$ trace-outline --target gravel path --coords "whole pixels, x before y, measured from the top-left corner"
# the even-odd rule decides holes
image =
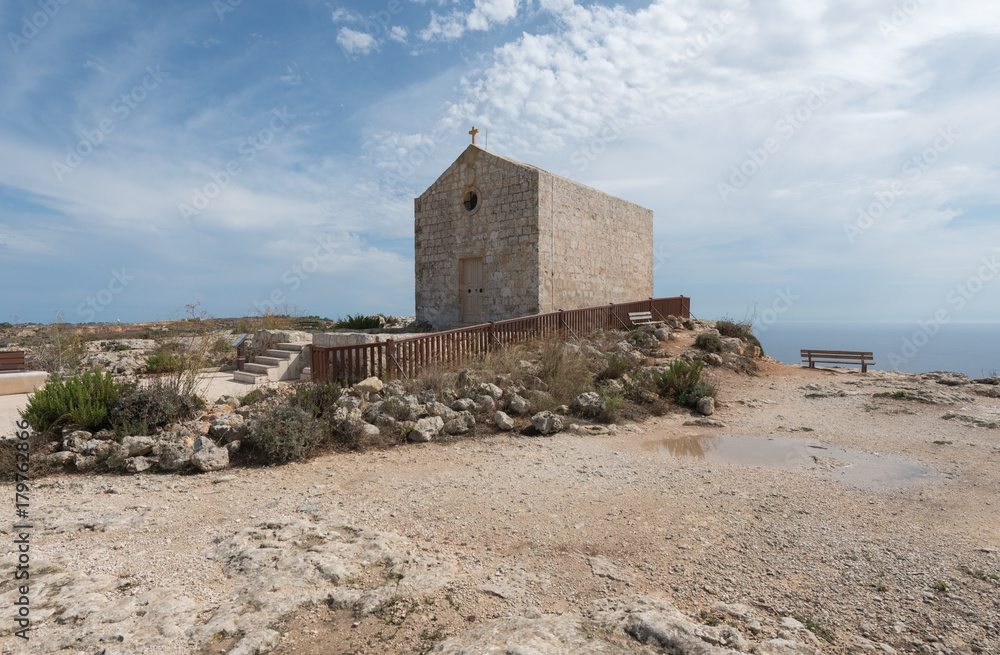
[[[572,617],[575,632],[607,625],[607,616],[637,616],[639,606],[669,614],[664,601],[704,628],[734,626],[741,640],[716,646],[766,653],[765,640],[794,641],[822,652],[1000,653],[1000,525],[999,520],[1000,430],[944,416],[971,416],[986,425],[1000,417],[1000,399],[962,396],[962,388],[893,373],[806,369],[769,362],[755,378],[713,368],[721,399],[716,414],[728,428],[689,428],[687,412],[655,418],[635,428],[598,436],[564,432],[554,437],[490,436],[366,453],[326,456],[305,464],[197,475],[59,476],[34,491],[33,600],[37,632],[28,647],[14,636],[7,620],[0,631],[1,652],[131,653],[252,652],[253,643],[278,653],[394,653],[438,651],[489,652],[478,632],[513,634],[529,625],[554,639]],[[802,445],[771,467],[671,456],[669,444],[712,450],[712,435],[754,436],[857,451],[884,461],[924,466],[933,474],[901,485],[851,484],[836,456]],[[619,649],[593,652],[645,652],[636,640],[606,631],[592,638]],[[955,405],[929,404],[902,397],[903,390],[950,393]],[[16,591],[8,581],[0,589],[0,601],[10,608]],[[13,551],[2,561],[4,582],[12,578]],[[509,650],[505,652],[575,652],[568,645],[561,650]],[[362,615],[346,607],[361,603],[371,611]]]

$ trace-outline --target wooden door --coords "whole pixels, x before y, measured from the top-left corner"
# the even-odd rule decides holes
[[[479,258],[460,259],[460,267],[461,319],[464,324],[478,324],[484,321],[484,308],[483,304],[484,286],[483,259]]]

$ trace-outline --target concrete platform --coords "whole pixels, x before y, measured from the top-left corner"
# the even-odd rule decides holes
[[[44,386],[48,373],[41,371],[22,371],[20,372],[12,372],[0,374],[0,396],[31,393],[36,388]]]

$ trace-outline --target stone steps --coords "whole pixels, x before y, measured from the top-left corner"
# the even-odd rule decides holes
[[[264,355],[257,357],[255,362],[245,364],[243,371],[234,371],[234,381],[254,384],[267,380],[277,381],[281,380],[300,379],[301,373],[297,376],[295,369],[308,364],[309,347],[312,343],[302,342],[280,343],[273,349],[267,350]]]

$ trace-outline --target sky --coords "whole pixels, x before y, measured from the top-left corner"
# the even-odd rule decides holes
[[[467,147],[472,124],[487,150],[563,175],[654,210],[655,295],[690,295],[696,317],[754,317],[762,325],[783,321],[898,321],[921,325],[1000,320],[1000,5],[994,0],[671,0],[610,3],[563,0],[379,0],[375,2],[179,0],[155,4],[115,0],[5,0],[0,12],[0,321],[149,321],[181,317],[187,304],[218,317],[253,315],[269,309],[335,318],[357,313],[413,313],[413,202]]]

